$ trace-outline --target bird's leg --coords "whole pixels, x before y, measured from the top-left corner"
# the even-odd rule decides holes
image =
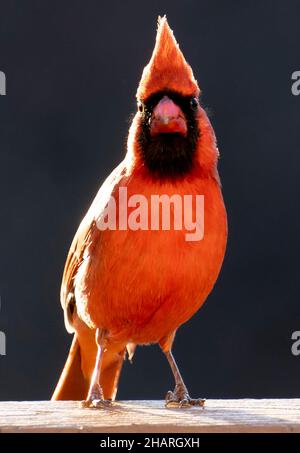
[[[105,330],[97,329],[96,334],[97,352],[94,370],[92,376],[88,394],[86,400],[81,402],[82,407],[98,408],[110,406],[111,402],[104,400],[103,393],[102,389],[100,385],[100,379],[101,367],[103,359],[103,355],[106,349],[107,336],[107,332]]]
[[[170,349],[169,351],[164,351],[165,354],[169,363],[175,379],[175,387],[174,392],[170,391],[167,393],[165,401],[166,407],[181,407],[200,406],[204,406],[206,400],[201,398],[196,399],[192,399],[189,395],[187,388],[184,383],[183,379],[178,368],[172,353]]]

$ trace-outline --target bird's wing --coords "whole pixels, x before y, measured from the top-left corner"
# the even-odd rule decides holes
[[[72,320],[76,304],[74,293],[75,278],[79,267],[84,260],[84,253],[87,247],[96,236],[102,233],[97,227],[96,223],[104,209],[114,189],[120,182],[126,172],[126,168],[123,161],[110,175],[105,181],[101,187],[87,213],[80,224],[71,245],[65,265],[60,293],[61,303],[64,310],[65,318],[65,323],[67,331],[71,333],[75,331],[72,326]]]

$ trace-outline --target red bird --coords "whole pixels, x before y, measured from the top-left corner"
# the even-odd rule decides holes
[[[66,261],[61,290],[61,297],[67,331],[75,333],[69,356],[53,396],[53,400],[71,400],[84,399],[83,407],[103,407],[115,398],[121,369],[127,352],[131,359],[136,345],[158,343],[166,356],[175,378],[175,390],[166,394],[166,406],[204,405],[204,399],[191,399],[171,351],[176,330],[200,308],[213,288],[223,261],[227,238],[227,221],[217,168],[218,152],[214,132],[205,112],[199,103],[200,91],[196,80],[177,43],[165,17],[159,18],[156,42],[150,62],[144,69],[137,93],[137,111],[129,131],[127,153],[124,159],[105,181],[75,235]],[[201,240],[186,240],[187,228],[155,229],[118,227],[125,212],[117,211],[114,227],[105,229],[98,225],[109,217],[109,200],[113,197],[116,206],[120,206],[120,188],[126,189],[127,198],[137,195],[151,205],[152,196],[184,197],[202,195],[204,199],[204,234]],[[133,213],[134,203],[128,206],[128,217]],[[171,212],[174,220],[176,206],[171,203]],[[197,214],[194,204],[190,216]],[[139,209],[138,219],[144,213]]]

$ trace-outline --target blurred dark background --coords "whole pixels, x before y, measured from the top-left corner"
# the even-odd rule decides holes
[[[124,155],[130,113],[135,110],[135,93],[143,66],[148,62],[154,45],[157,15],[166,13],[187,60],[191,63],[203,92],[202,102],[212,113],[211,119],[216,132],[221,153],[220,170],[229,221],[229,240],[227,254],[220,277],[206,304],[191,321],[180,329],[175,342],[175,355],[193,395],[209,397],[300,397],[300,358],[291,354],[291,333],[300,329],[299,229],[300,98],[291,94],[291,73],[300,69],[299,52],[300,33],[299,26],[300,2],[270,0],[241,2],[237,0],[165,1],[140,2],[136,1],[32,1],[0,0],[0,70],[6,73],[8,95],[0,97],[0,195],[1,199],[0,254],[0,293],[2,300],[0,327],[7,339],[7,356],[0,356],[0,400],[49,399],[64,363],[71,340],[64,327],[59,292],[64,263],[70,243],[81,219],[102,182]],[[118,397],[124,399],[160,398],[174,385],[167,363],[157,346],[138,348],[133,365],[127,362],[123,370]]]

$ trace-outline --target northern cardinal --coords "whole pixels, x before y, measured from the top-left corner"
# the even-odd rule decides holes
[[[149,63],[144,69],[137,93],[137,111],[130,127],[126,157],[105,181],[75,235],[66,261],[61,290],[61,302],[64,310],[66,329],[75,334],[67,361],[52,398],[54,400],[82,400],[85,407],[103,407],[115,400],[121,368],[127,353],[132,357],[136,345],[158,343],[166,356],[175,378],[175,390],[167,392],[166,405],[176,406],[203,405],[205,400],[190,397],[171,351],[176,330],[200,308],[213,288],[223,261],[227,238],[227,220],[217,168],[218,152],[214,132],[205,112],[199,102],[200,91],[191,68],[186,61],[164,16],[159,18],[155,48]],[[118,201],[120,188],[126,188],[128,197],[140,193],[149,203],[152,195],[184,196],[200,194],[204,196],[204,234],[201,240],[186,241],[186,230],[171,229],[167,231],[160,228],[153,230],[138,228],[99,228],[98,222],[107,211],[108,199],[113,196]]]

